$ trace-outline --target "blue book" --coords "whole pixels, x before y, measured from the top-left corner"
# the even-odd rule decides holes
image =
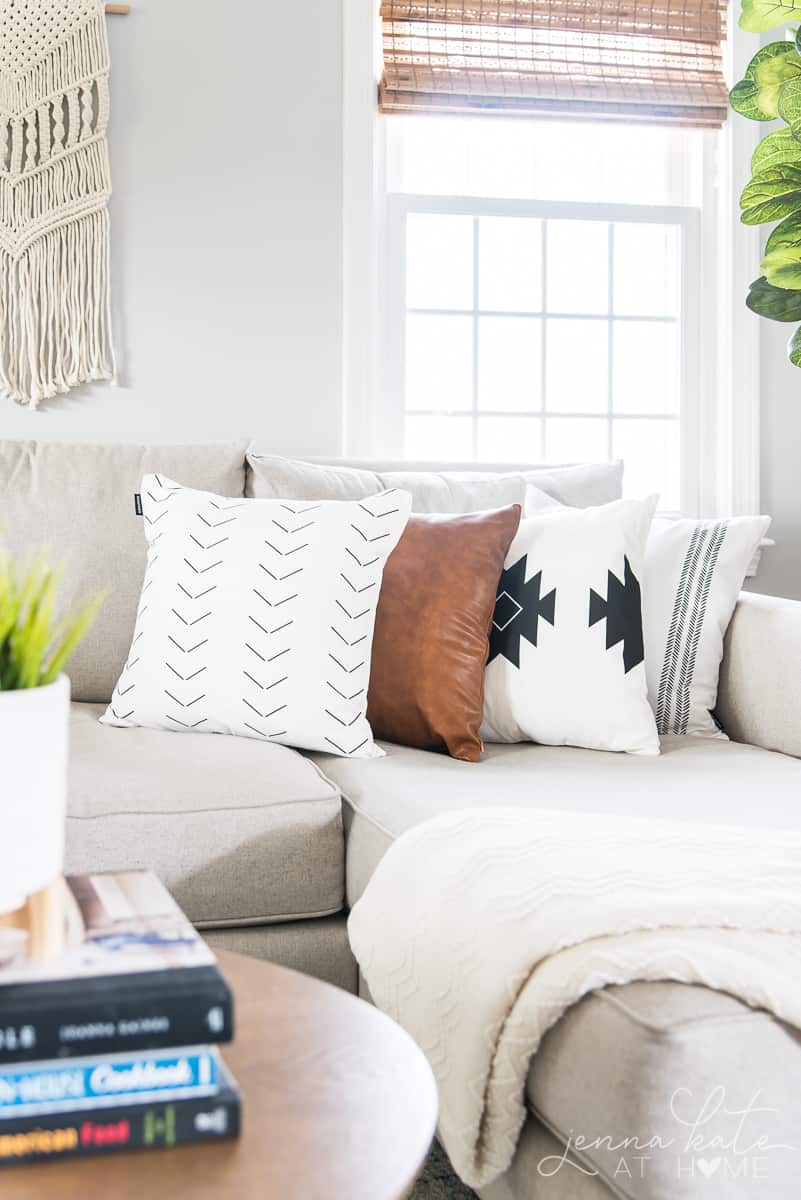
[[[220,1066],[216,1049],[201,1046],[169,1050],[158,1050],[83,1058],[42,1061],[0,1067],[0,1120],[16,1117],[122,1106],[135,1102],[166,1102],[184,1098],[212,1096],[219,1088]]]
[[[211,1096],[183,1096],[174,1100],[148,1101],[139,1093],[123,1103],[121,1098],[112,1106],[100,1106],[90,1111],[57,1111],[25,1115],[14,1112],[0,1122],[0,1176],[4,1167],[21,1162],[49,1160],[143,1149],[154,1150],[158,1148],[237,1137],[240,1130],[240,1097],[235,1082],[219,1061],[219,1089]]]

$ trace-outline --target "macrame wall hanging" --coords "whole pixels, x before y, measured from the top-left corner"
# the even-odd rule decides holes
[[[109,54],[103,0],[0,0],[0,393],[31,406],[88,381],[112,379],[114,371],[110,313],[108,201],[111,189],[106,133],[109,109]]]

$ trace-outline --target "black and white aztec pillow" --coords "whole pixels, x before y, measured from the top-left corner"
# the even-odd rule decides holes
[[[649,695],[660,734],[718,735],[720,731],[714,716],[725,635],[749,566],[771,522],[767,517],[745,517],[711,521],[655,519],[646,550],[644,602],[646,657]]]
[[[116,726],[143,726],[180,732],[227,733],[351,757],[378,757],[366,713],[373,633],[384,564],[402,535],[412,505],[409,494],[392,490],[357,502],[311,502],[227,499],[183,487],[162,476],[150,475],[142,482],[141,507],[148,546],[147,567],[130,652],[102,722]]]
[[[584,510],[567,508],[524,519],[508,554],[497,595],[485,682],[483,737],[490,742],[533,742],[644,754],[658,754],[659,744],[654,718],[647,696],[641,590],[646,540],[657,499],[622,501]]]

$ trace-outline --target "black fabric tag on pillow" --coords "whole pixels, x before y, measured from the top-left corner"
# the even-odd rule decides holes
[[[135,510],[135,514],[140,517],[144,516],[143,515],[143,508],[142,503],[141,494],[137,493],[134,496]]]

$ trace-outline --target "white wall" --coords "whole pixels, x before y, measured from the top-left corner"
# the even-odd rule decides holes
[[[801,600],[801,371],[786,360],[786,342],[795,326],[762,320],[761,339],[761,485],[763,511],[774,517],[771,535],[778,545],[764,553],[758,578],[754,582],[754,590]]]
[[[0,399],[0,437],[84,440],[206,440],[249,433],[277,452],[338,453],[341,435],[341,5],[333,0],[307,0],[292,6],[272,0],[240,0],[230,5],[210,0],[134,0],[132,16],[108,18],[112,49],[112,124],[114,312],[121,386],[85,388],[34,413]]]

